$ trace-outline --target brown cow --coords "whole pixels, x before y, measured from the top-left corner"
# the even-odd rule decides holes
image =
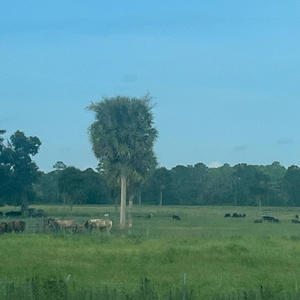
[[[6,233],[19,232],[24,232],[25,228],[25,222],[23,221],[19,221],[20,220],[16,221],[12,221],[7,223],[4,222],[0,224],[0,234],[6,232]]]
[[[85,228],[90,230],[90,231],[94,229],[98,229],[101,231],[105,230],[109,232],[111,230],[112,226],[112,221],[108,219],[91,219],[87,221],[86,221],[84,225]]]
[[[17,220],[19,221],[13,221],[13,228],[14,232],[24,232],[25,228],[25,222],[23,221]]]
[[[7,232],[7,223],[3,222],[0,224],[0,234],[2,234],[6,232]]]

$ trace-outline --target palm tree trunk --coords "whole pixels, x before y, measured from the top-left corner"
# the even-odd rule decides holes
[[[139,187],[138,192],[138,196],[137,194],[138,197],[138,201],[140,207],[142,203],[141,190]]]
[[[126,177],[125,175],[121,175],[121,200],[120,217],[120,229],[123,230],[125,229],[126,225]]]
[[[160,191],[160,208],[162,205],[163,197],[163,193],[161,189]]]

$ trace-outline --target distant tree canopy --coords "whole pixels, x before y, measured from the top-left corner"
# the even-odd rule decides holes
[[[69,205],[80,204],[111,204],[112,200],[109,189],[102,175],[90,168],[83,171],[74,167],[67,167],[60,171],[53,171],[46,174],[42,173],[38,181],[34,186],[34,190],[36,194],[36,201],[40,203],[64,203]],[[59,192],[59,196],[57,196],[57,192]]]
[[[26,137],[24,133],[20,131],[16,131],[5,144],[4,137],[1,137],[0,144],[0,180],[1,184],[0,189],[0,195],[2,203],[17,205],[22,205],[22,210],[24,214],[27,210],[28,206],[28,201],[32,196],[32,184],[36,181],[39,176],[38,168],[36,164],[32,161],[32,157],[37,154],[41,143],[38,137]],[[2,130],[1,133],[2,135],[6,132]]]
[[[155,204],[159,204],[160,195],[162,185],[164,188],[164,204],[189,205],[277,205],[300,205],[300,168],[296,166],[292,166],[286,170],[279,162],[275,162],[271,165],[264,166],[241,164],[231,167],[229,163],[217,168],[209,168],[201,163],[186,166],[180,165],[168,170],[164,168],[157,169],[148,179],[142,187],[142,193],[143,203]]]

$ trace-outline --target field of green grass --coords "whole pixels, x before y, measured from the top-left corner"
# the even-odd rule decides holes
[[[133,212],[133,229],[122,234],[118,228],[118,211],[114,207],[94,206],[75,206],[71,212],[69,207],[55,206],[35,206],[45,210],[49,216],[75,220],[79,225],[91,217],[103,217],[104,213],[109,212],[114,223],[111,233],[86,232],[78,233],[65,232],[53,233],[34,233],[36,219],[26,219],[26,232],[22,234],[2,234],[0,238],[0,299],[29,299],[106,299],[300,299],[300,224],[292,224],[291,220],[296,214],[300,214],[300,208],[214,207],[134,207]],[[262,215],[270,215],[280,219],[280,224],[267,223],[257,224],[253,222]],[[246,213],[246,218],[224,218],[225,212]],[[172,221],[172,214],[180,215],[182,221]],[[151,211],[153,218],[145,218]],[[13,210],[10,206],[0,210]],[[8,220],[1,217],[0,222]],[[184,275],[187,281],[184,285]]]

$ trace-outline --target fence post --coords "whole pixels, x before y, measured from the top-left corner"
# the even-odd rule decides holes
[[[183,282],[184,286],[183,291],[183,300],[185,300],[186,294],[186,287],[187,275],[185,272],[183,275]]]

